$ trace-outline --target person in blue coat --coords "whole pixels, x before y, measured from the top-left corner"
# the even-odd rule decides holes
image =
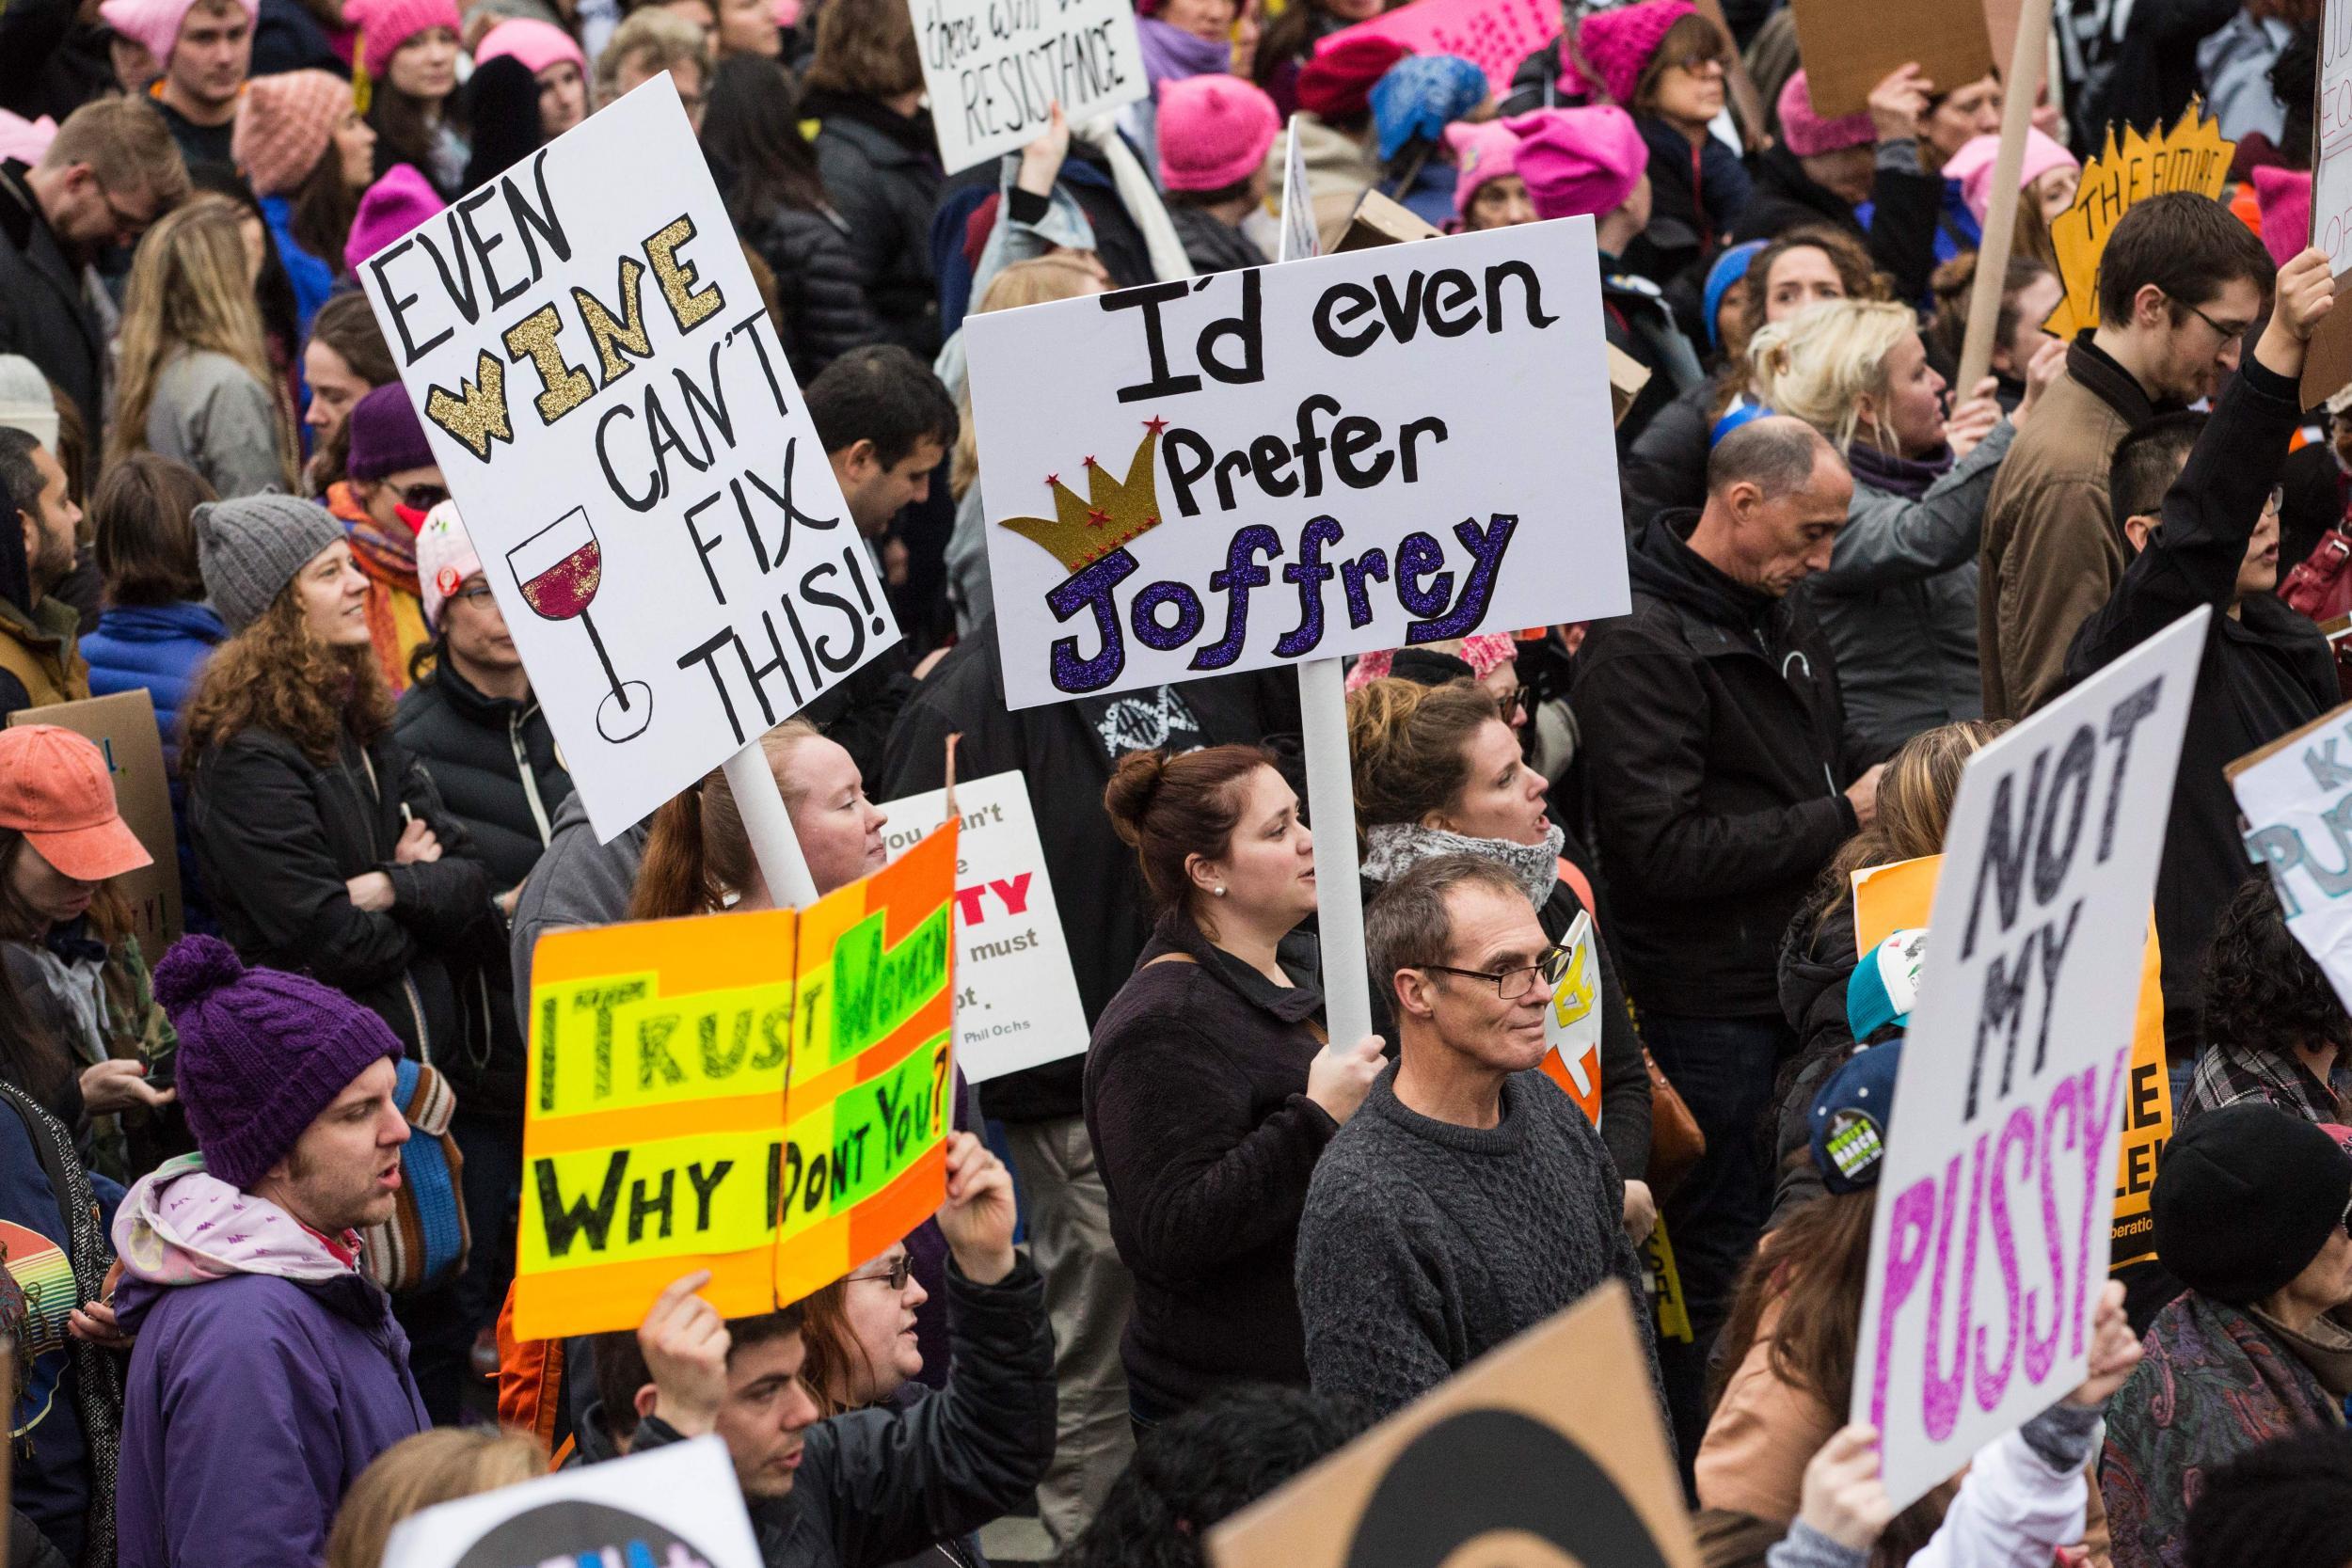
[[[80,643],[90,671],[91,695],[102,696],[145,688],[152,699],[169,784],[186,930],[216,931],[185,830],[183,786],[178,766],[179,716],[212,649],[227,637],[226,627],[204,599],[190,516],[195,506],[216,499],[211,485],[188,466],[149,451],[124,457],[109,467],[92,500],[96,556],[105,593],[99,624]]]

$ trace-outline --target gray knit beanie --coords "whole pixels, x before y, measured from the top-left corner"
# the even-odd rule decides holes
[[[199,571],[212,605],[233,635],[259,619],[307,562],[345,536],[342,525],[324,507],[289,496],[263,494],[199,505],[191,515],[198,544]]]

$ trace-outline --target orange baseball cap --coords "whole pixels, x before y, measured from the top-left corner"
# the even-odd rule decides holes
[[[119,814],[103,754],[95,743],[74,731],[53,725],[36,724],[0,730],[0,827],[20,831],[37,852],[57,871],[78,881],[94,882],[152,864],[152,858]]]

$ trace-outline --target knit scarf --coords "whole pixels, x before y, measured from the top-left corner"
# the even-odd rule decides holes
[[[1154,96],[1164,83],[1203,75],[1225,73],[1232,66],[1232,45],[1228,42],[1205,40],[1155,18],[1143,17],[1136,24],[1147,78]]]
[[[1923,459],[1912,459],[1887,453],[1871,442],[1857,439],[1851,445],[1847,456],[1855,480],[1876,489],[1916,500],[1953,467],[1955,459],[1948,446],[1939,448],[1937,455]]]
[[[1500,863],[1521,886],[1535,908],[1540,909],[1549,897],[1558,878],[1558,861],[1565,841],[1563,828],[1551,825],[1542,844],[1525,845],[1502,839],[1477,838],[1411,823],[1378,824],[1366,831],[1367,850],[1361,865],[1363,875],[1376,881],[1389,882],[1422,862],[1441,855],[1466,854]]]
[[[1117,196],[1144,238],[1155,280],[1162,282],[1192,278],[1196,274],[1163,204],[1158,190],[1108,116],[1073,128],[1073,135],[1103,153],[1111,172]]]
[[[415,533],[404,529],[385,530],[359,505],[346,480],[329,488],[328,510],[343,523],[356,563],[369,581],[366,613],[371,641],[389,689],[395,697],[405,691],[409,683],[407,662],[412,650],[431,640],[424,622],[417,576]]]

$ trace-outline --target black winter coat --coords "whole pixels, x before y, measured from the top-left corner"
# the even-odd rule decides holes
[[[887,332],[866,298],[864,280],[844,223],[833,214],[778,204],[758,224],[743,228],[743,238],[774,273],[784,345],[796,378],[803,388],[831,362],[851,349],[885,340]]]
[[[1712,409],[1719,384],[1709,377],[1661,405],[1631,442],[1630,451],[1620,462],[1620,486],[1625,523],[1629,534],[1635,534],[1662,512],[1699,509],[1706,499],[1705,471],[1711,448]]]
[[[346,736],[338,761],[321,768],[279,734],[249,728],[192,760],[187,800],[189,835],[224,934],[246,961],[307,974],[380,1014],[410,1053],[448,1071],[464,1100],[468,1061],[486,1052],[488,994],[472,957],[490,941],[490,878],[462,824],[447,811],[426,770],[388,734],[365,748]],[[430,863],[393,865],[393,848],[408,816],[423,820],[442,846],[442,858]],[[391,911],[363,911],[350,899],[346,880],[373,871],[386,872],[396,893]]]
[[[0,354],[19,354],[28,358],[77,404],[86,431],[102,430],[103,357],[106,337],[82,293],[82,270],[66,254],[26,182],[27,165],[10,159],[0,165]]]
[[[1944,182],[1939,175],[1880,165],[1873,177],[1871,223],[1866,231],[1849,202],[1804,173],[1800,160],[1784,146],[1774,146],[1757,158],[1753,197],[1734,230],[1733,242],[1775,238],[1791,228],[1824,223],[1866,243],[1876,265],[1893,277],[1897,300],[1916,301],[1925,298],[1935,261],[1935,236],[1943,214]]]
[[[926,116],[903,119],[870,99],[812,91],[803,98],[803,113],[821,121],[815,145],[821,178],[845,226],[856,278],[889,341],[906,347],[928,363],[943,345],[936,281],[929,246],[930,221],[945,182]]]
[[[1240,229],[1226,223],[1200,208],[1181,202],[1168,202],[1167,212],[1197,275],[1264,265],[1268,260]]]
[[[1309,1065],[1323,1046],[1317,949],[1311,935],[1298,931],[1283,942],[1280,961],[1295,982],[1287,991],[1209,943],[1187,915],[1163,915],[1131,978],[1101,1014],[1086,1059],[1086,1121],[1109,1196],[1109,1224],[1120,1259],[1135,1276],[1134,1308],[1121,1342],[1128,1380],[1151,1409],[1173,1414],[1225,1382],[1267,1382],[1305,1387],[1308,1370],[1294,1276],[1296,1233],[1314,1164],[1338,1124],[1306,1095]]]
[[[426,769],[450,814],[462,822],[472,838],[475,855],[488,866],[494,889],[502,892],[523,881],[551,838],[552,818],[573,789],[548,721],[535,698],[518,701],[484,695],[445,658],[400,699],[394,721],[394,736]]]
[[[1578,657],[1573,702],[1581,722],[1598,855],[1611,891],[1613,954],[1638,1007],[1702,1017],[1779,1017],[1775,967],[1781,935],[1825,863],[1858,823],[1842,791],[1855,775],[1831,647],[1801,594],[1775,599],[1736,582],[1693,553],[1685,541],[1695,516],[1672,513],[1647,525],[1629,553],[1633,605],[1628,616],[1595,623]]]
[[[1652,217],[1641,234],[1625,248],[1623,265],[1664,288],[1685,272],[1711,259],[1753,198],[1753,180],[1737,154],[1711,133],[1695,146],[1677,129],[1655,116],[1640,116],[1634,121],[1647,149],[1647,169],[1652,190]]]

